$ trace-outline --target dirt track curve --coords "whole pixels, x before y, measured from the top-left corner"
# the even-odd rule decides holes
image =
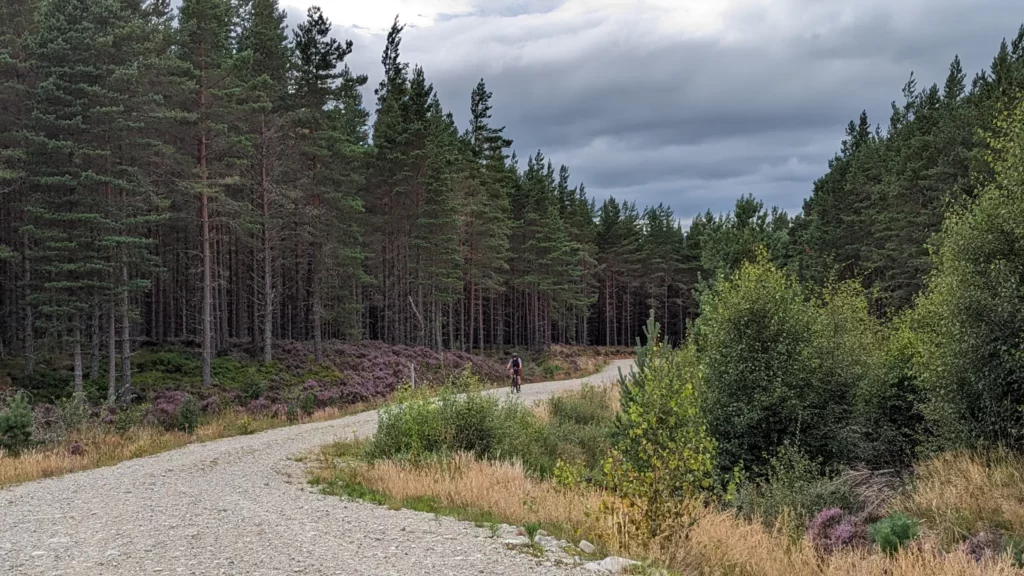
[[[258,434],[199,444],[113,466],[30,483],[0,490],[0,575],[85,575],[140,576],[150,574],[231,575],[492,575],[503,576],[568,574],[565,570],[540,564],[536,559],[506,549],[486,531],[470,524],[409,511],[392,511],[377,506],[320,495],[305,483],[301,465],[290,458],[336,440],[371,435],[376,428],[377,412],[367,412],[337,420],[278,429]],[[620,360],[591,378],[527,385],[522,388],[523,399],[530,403],[580,386],[581,382],[608,383],[632,363]],[[508,395],[507,387],[488,393]]]

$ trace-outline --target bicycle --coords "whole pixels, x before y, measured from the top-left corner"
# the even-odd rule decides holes
[[[513,369],[511,376],[511,384],[510,388],[512,393],[521,393],[521,377],[518,373],[518,371]]]

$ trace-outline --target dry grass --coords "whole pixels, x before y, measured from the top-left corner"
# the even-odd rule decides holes
[[[448,461],[416,465],[386,461],[373,464],[349,462],[341,469],[326,460],[313,474],[323,480],[342,473],[346,480],[384,494],[399,502],[428,496],[444,506],[490,512],[503,521],[519,525],[531,521],[567,526],[574,535],[599,541],[609,552],[650,561],[680,574],[710,576],[1023,576],[1024,571],[1014,568],[1007,558],[991,558],[979,563],[959,552],[945,554],[929,541],[890,558],[868,549],[821,558],[806,541],[793,542],[785,525],[769,530],[760,523],[743,520],[733,513],[693,504],[688,506],[683,518],[657,539],[638,539],[635,532],[620,529],[629,522],[620,503],[595,490],[564,490],[527,476],[517,463],[484,463],[464,454]]]
[[[925,527],[938,535],[943,546],[950,547],[970,535],[989,530],[999,530],[1019,537],[1024,536],[1024,457],[1000,451],[984,455],[975,453],[947,453],[922,464],[917,470],[914,490],[906,495],[898,505],[923,521]]]
[[[648,546],[647,555],[658,562],[684,574],[708,576],[933,576],[1020,576],[1023,572],[1013,567],[1007,559],[992,559],[979,563],[961,553],[944,554],[928,546],[906,550],[891,558],[872,551],[847,552],[829,557],[819,556],[806,541],[792,543],[782,530],[769,531],[762,524],[746,522],[729,513],[706,509],[689,530],[681,529],[669,534],[668,538]]]
[[[131,459],[153,455],[194,443],[206,442],[223,438],[260,432],[289,425],[285,419],[247,417],[237,412],[226,412],[201,425],[193,435],[151,427],[140,427],[124,432],[118,432],[106,427],[94,427],[70,434],[64,441],[32,449],[15,456],[0,451],[0,487],[116,464]],[[331,420],[374,408],[376,404],[361,404],[340,408],[330,408],[319,411],[302,420],[303,423]],[[79,455],[72,454],[72,446],[77,443],[82,449]]]
[[[532,521],[575,526],[583,531],[592,530],[598,526],[590,524],[595,515],[587,513],[599,511],[602,495],[589,491],[562,492],[552,484],[528,477],[520,463],[487,463],[478,461],[470,455],[458,455],[450,460],[419,466],[389,461],[366,465],[350,465],[351,475],[347,479],[384,493],[398,501],[428,496],[446,506],[488,511],[510,523],[520,525]]]

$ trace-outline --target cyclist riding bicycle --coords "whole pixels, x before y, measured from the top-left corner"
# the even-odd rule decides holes
[[[507,368],[512,380],[512,388],[513,392],[520,392],[521,388],[521,377],[523,364],[517,353],[513,352],[512,357],[508,363]]]

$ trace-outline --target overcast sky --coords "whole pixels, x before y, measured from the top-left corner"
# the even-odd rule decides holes
[[[465,127],[472,87],[482,76],[493,93],[494,123],[505,126],[522,161],[539,148],[556,164],[568,164],[575,184],[582,180],[591,196],[634,200],[641,206],[665,202],[685,221],[709,208],[716,212],[729,209],[740,195],[748,193],[795,214],[838,147],[846,124],[866,108],[873,124],[887,125],[891,100],[899,99],[901,87],[913,70],[921,85],[944,81],[952,56],[959,54],[970,77],[990,63],[1003,37],[1013,37],[1024,18],[1024,1],[1015,0],[323,0],[318,3],[334,24],[337,37],[355,41],[351,67],[370,76],[366,104],[373,108],[372,90],[381,77],[380,57],[386,32],[396,14],[407,24],[402,46],[403,61],[422,65],[446,106]],[[292,24],[301,20],[312,1],[281,0]]]

